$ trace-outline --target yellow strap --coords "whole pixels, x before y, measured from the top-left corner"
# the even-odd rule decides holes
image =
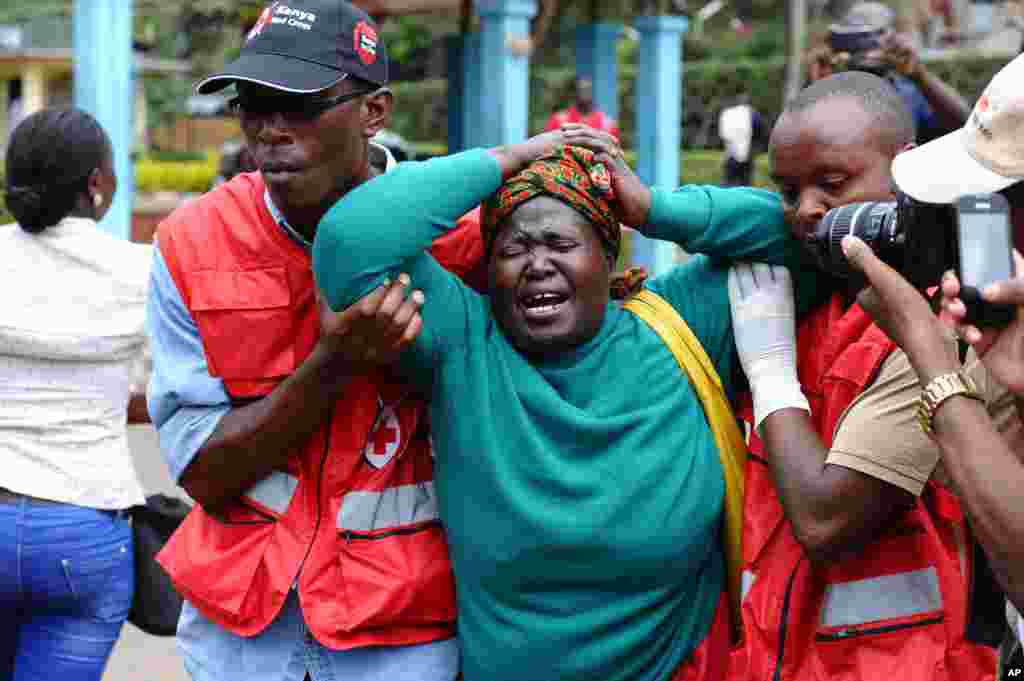
[[[625,302],[624,306],[643,320],[660,336],[671,351],[699,397],[718,449],[725,482],[725,492],[723,534],[727,574],[727,586],[735,638],[738,640],[741,629],[740,613],[742,562],[741,534],[744,499],[744,470],[747,453],[745,441],[723,389],[721,380],[704,348],[683,319],[668,302],[649,290],[645,289]]]

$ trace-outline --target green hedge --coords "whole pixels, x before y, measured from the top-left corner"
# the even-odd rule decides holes
[[[218,172],[220,156],[218,152],[210,152],[203,156],[199,156],[197,160],[158,160],[154,158],[143,159],[135,163],[135,180],[137,192],[173,191],[183,193],[203,193],[211,187]]]
[[[683,139],[685,148],[715,146],[715,135],[701,135],[702,128],[713,131],[722,103],[745,92],[770,126],[782,108],[782,88],[785,81],[785,61],[777,59],[720,61],[710,60],[685,64],[683,78],[685,89]],[[408,139],[442,141],[446,139],[447,123],[447,83],[445,79],[395,83],[396,100],[394,130]],[[552,110],[565,106],[569,98],[574,67],[532,69],[530,87],[530,133],[540,132]],[[996,71],[1009,60],[1005,57],[979,56],[960,56],[955,60],[932,61],[928,66],[934,73],[957,89],[964,97],[973,103]],[[624,146],[633,147],[634,96],[634,69],[628,65],[620,67],[620,114]]]
[[[680,175],[682,183],[695,184],[717,184],[721,182],[723,175],[724,153],[716,150],[687,150],[682,153]],[[752,185],[771,189],[775,187],[771,182],[769,160],[766,154],[760,154],[755,157],[754,175],[752,181]]]

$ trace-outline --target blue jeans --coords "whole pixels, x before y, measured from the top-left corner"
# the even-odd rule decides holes
[[[280,612],[266,629],[252,637],[241,637],[207,619],[186,601],[178,624],[177,637],[178,647],[192,681],[455,681],[460,663],[458,643],[454,638],[426,643],[401,646],[374,646],[344,650],[329,650],[312,636],[304,620],[297,592],[292,590]]]
[[[46,504],[26,499],[0,503],[0,681],[39,681],[57,679],[64,681],[99,681],[131,605],[134,585],[134,567],[130,523],[122,514],[63,504]]]

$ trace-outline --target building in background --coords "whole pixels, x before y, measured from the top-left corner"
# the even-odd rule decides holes
[[[71,20],[63,17],[50,17],[31,20],[17,25],[0,25],[0,147],[4,146],[11,130],[25,116],[45,107],[64,107],[72,105],[72,85],[73,57]],[[135,50],[135,68],[139,75],[180,75],[189,73],[189,64],[183,61],[152,58],[142,50]],[[143,143],[147,128],[146,101],[144,94],[145,78],[138,78],[135,101],[135,128],[137,141]]]

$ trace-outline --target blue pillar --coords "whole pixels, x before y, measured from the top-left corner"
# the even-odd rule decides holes
[[[593,82],[595,107],[618,120],[619,112],[617,42],[623,31],[622,24],[602,23],[578,26],[575,32],[577,76],[589,78]]]
[[[446,40],[447,56],[447,149],[448,153],[454,153],[466,149],[464,118],[466,106],[465,49],[466,36],[462,34],[449,35]]]
[[[133,123],[135,92],[133,73],[134,58],[132,46],[133,28],[133,2],[129,0],[75,0],[73,22],[74,72],[74,102],[76,106],[92,114],[105,129],[112,142],[118,187],[111,209],[101,223],[103,229],[121,238],[131,238],[131,215],[134,202],[134,186],[133,167],[130,156],[134,142]]]
[[[637,66],[636,99],[636,125],[635,144],[638,156],[637,175],[647,184],[673,189],[679,185],[683,86],[682,36],[686,31],[688,23],[686,17],[667,16],[640,16],[634,24],[640,35],[640,41]],[[675,260],[676,248],[674,244],[641,238],[634,240],[634,262],[647,268],[650,273],[659,274],[670,268]]]
[[[478,33],[448,36],[448,152],[453,153],[481,145],[481,123],[483,116],[483,98],[486,89],[483,81],[480,56],[481,52],[481,39]]]
[[[483,74],[482,55],[482,41],[480,33],[473,32],[467,35],[464,45],[463,77],[465,85],[463,99],[463,149],[485,146],[484,137],[484,122],[486,114],[485,98],[490,94]]]
[[[482,97],[481,136],[477,143],[486,147],[523,141],[528,136],[529,102],[529,54],[515,54],[510,45],[530,37],[530,20],[537,12],[536,0],[476,0],[476,9],[481,21],[481,52],[479,61],[481,68],[481,85],[486,87],[486,97]]]

